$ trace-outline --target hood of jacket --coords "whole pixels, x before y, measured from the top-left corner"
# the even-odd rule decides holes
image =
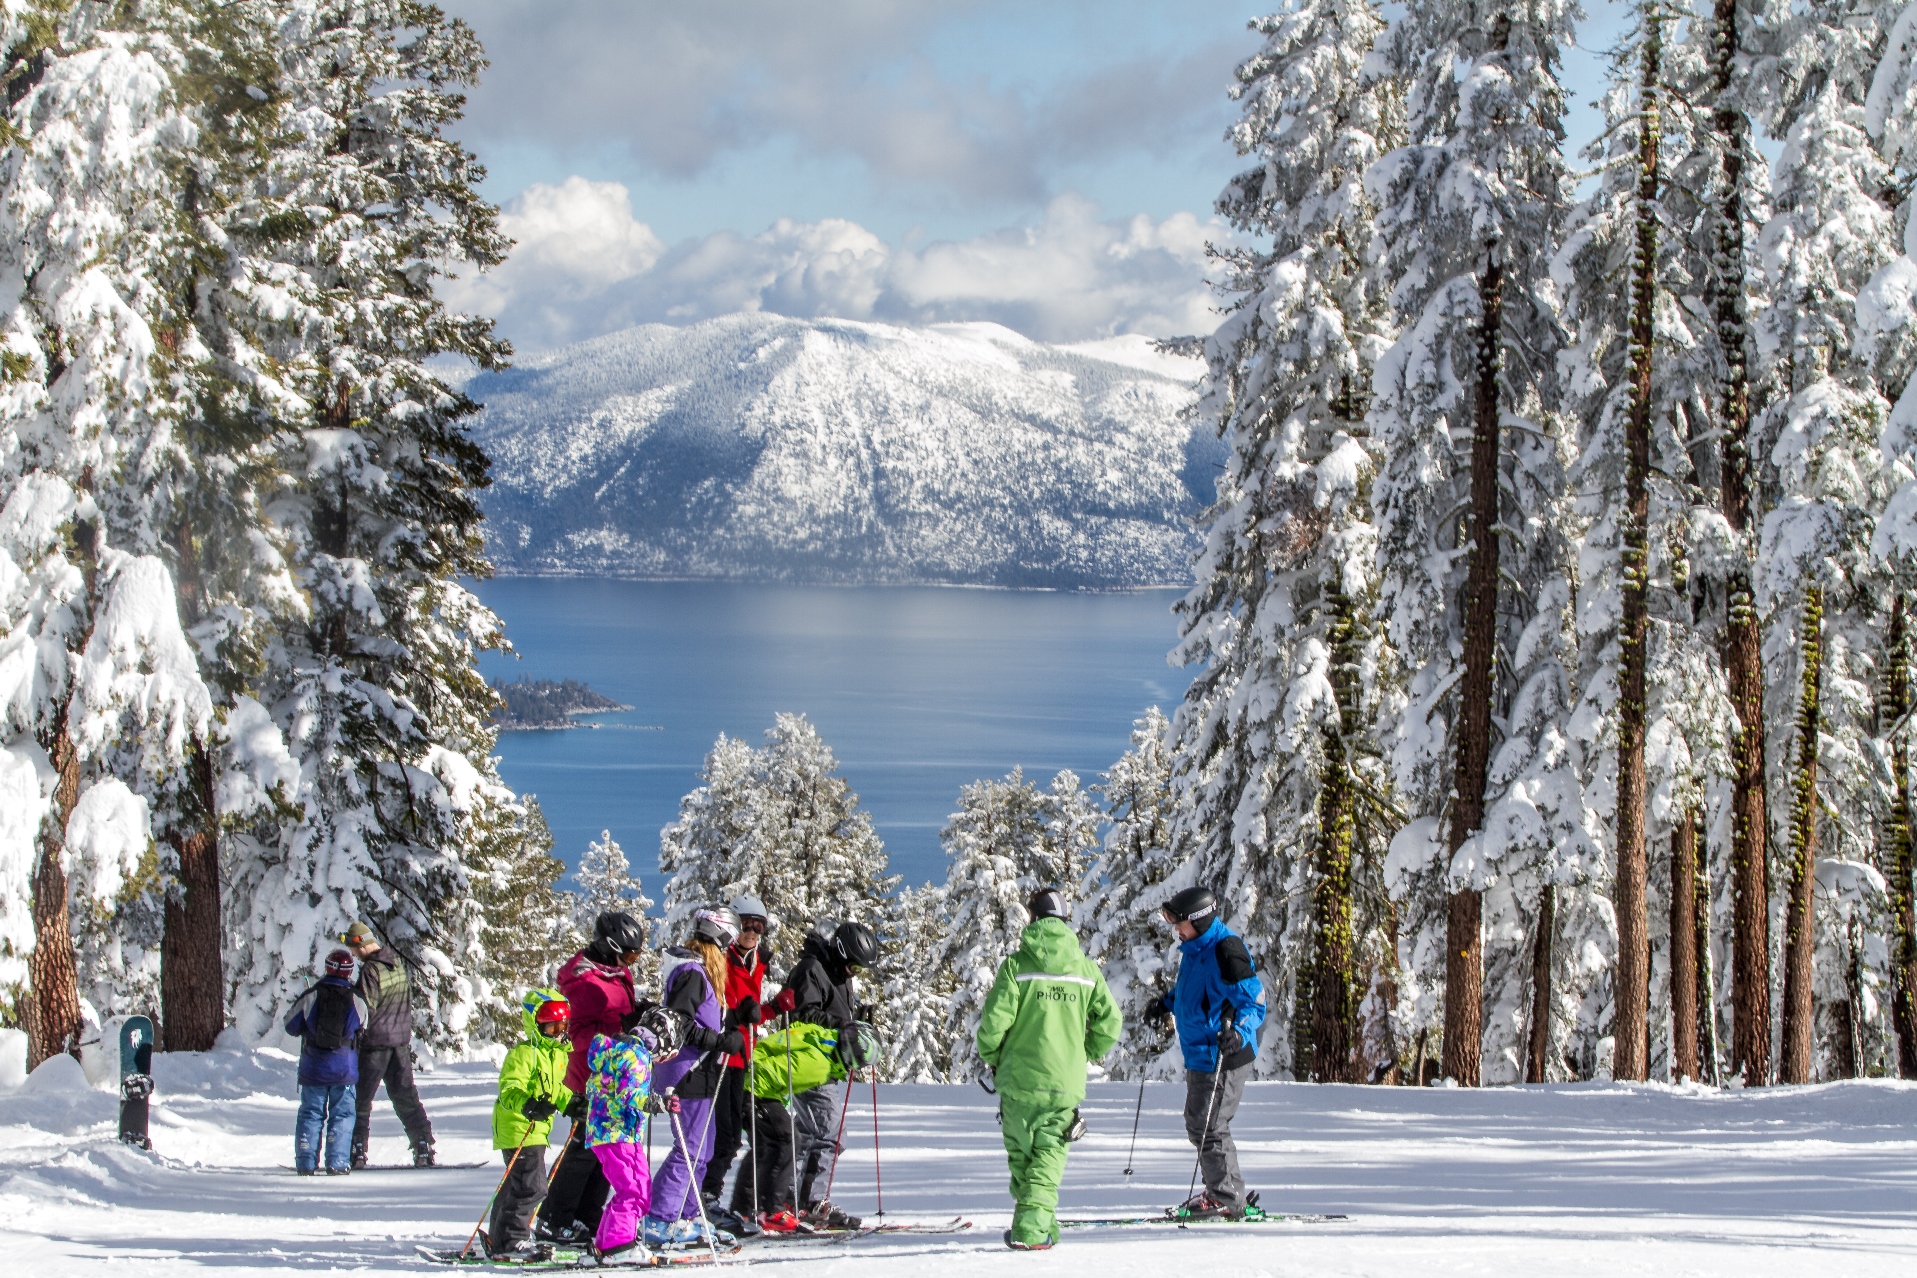
[[[1212,948],[1227,934],[1225,926],[1220,918],[1214,917],[1206,929],[1191,940],[1180,942],[1180,953],[1186,957],[1192,957]]]
[[[536,1012],[547,1003],[567,1001],[555,989],[546,988],[531,991],[522,1002],[522,1021],[526,1043],[542,1048],[553,1047],[569,1051],[570,1043],[569,1037],[549,1038],[540,1032],[536,1018]]]
[[[832,981],[843,986],[849,978],[849,974],[832,944],[831,939],[811,931],[804,940],[802,953],[814,958],[821,964]]]
[[[1063,920],[1047,917],[1029,924],[1022,932],[1018,953],[1036,964],[1039,970],[1068,970],[1066,965],[1084,961],[1077,937]]]

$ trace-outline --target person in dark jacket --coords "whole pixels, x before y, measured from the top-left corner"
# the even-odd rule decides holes
[[[335,1176],[349,1173],[349,1141],[358,1073],[356,1038],[371,1020],[367,1006],[352,988],[353,956],[338,948],[326,957],[323,978],[299,997],[283,1025],[287,1033],[302,1039],[297,1079],[301,1096],[296,1116],[295,1167],[300,1175],[314,1175],[318,1171],[323,1142],[326,1171]]]
[[[638,1013],[637,994],[629,968],[641,958],[646,943],[643,923],[627,912],[607,911],[595,920],[593,940],[561,966],[556,981],[559,992],[569,1001],[571,1049],[563,1083],[572,1100],[564,1113],[573,1121],[535,1225],[536,1239],[573,1246],[594,1237],[611,1189],[600,1162],[585,1143],[586,1085],[590,1072],[588,1053],[594,1036],[614,1037],[630,1029]]]
[[[1181,961],[1173,990],[1147,1009],[1148,1016],[1173,1018],[1186,1067],[1185,1123],[1189,1140],[1197,1147],[1205,1190],[1174,1210],[1180,1217],[1241,1219],[1262,1214],[1245,1188],[1230,1127],[1255,1059],[1258,1033],[1266,1014],[1263,989],[1243,940],[1217,917],[1215,897],[1208,889],[1197,887],[1178,892],[1162,911],[1180,941]]]
[[[361,962],[356,988],[372,1017],[359,1042],[358,1070],[361,1083],[357,1093],[352,1165],[362,1169],[367,1163],[374,1100],[382,1082],[407,1135],[414,1166],[428,1167],[435,1164],[433,1129],[415,1084],[411,1049],[412,1007],[410,980],[398,953],[382,945],[372,928],[363,922],[355,924],[340,938]]]
[[[838,1031],[841,1040],[852,1044],[863,1040],[852,1028],[860,1018],[854,977],[857,971],[875,963],[878,955],[876,937],[863,923],[845,922],[828,937],[815,932],[805,938],[802,954],[771,1006],[795,1019]],[[851,1082],[848,1076],[844,1089],[828,1083],[797,1093],[792,1102],[798,1183],[795,1196],[807,1224],[831,1228],[859,1228],[860,1222],[824,1199],[838,1152],[840,1117]],[[856,1069],[866,1062],[855,1060],[847,1062]]]

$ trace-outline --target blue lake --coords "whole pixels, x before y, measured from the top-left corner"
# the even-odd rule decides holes
[[[759,744],[776,711],[804,713],[818,727],[884,839],[893,869],[912,883],[945,878],[938,836],[965,783],[1021,767],[1042,785],[1068,767],[1089,787],[1126,749],[1133,719],[1153,704],[1170,712],[1188,680],[1165,659],[1176,638],[1173,589],[1093,594],[926,588],[841,588],[742,584],[515,578],[478,583],[478,594],[503,618],[519,658],[489,653],[481,664],[488,677],[574,678],[634,709],[593,718],[598,728],[503,734],[499,748],[505,780],[519,792],[536,794],[556,837],[555,854],[574,865],[601,829],[611,829],[657,900],[658,831],[671,820],[720,732]]]

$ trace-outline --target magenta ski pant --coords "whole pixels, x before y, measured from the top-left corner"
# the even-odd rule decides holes
[[[654,1219],[669,1220],[696,1218],[700,1213],[699,1185],[714,1145],[712,1098],[681,1098],[674,1144],[661,1167],[652,1198]]]
[[[595,1236],[595,1244],[602,1253],[632,1243],[638,1236],[639,1222],[649,1209],[652,1197],[650,1172],[644,1148],[639,1143],[615,1142],[592,1147],[592,1152],[597,1159],[611,1187],[611,1195],[602,1212]]]

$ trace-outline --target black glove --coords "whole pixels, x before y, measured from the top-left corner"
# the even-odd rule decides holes
[[[1143,1016],[1148,1019],[1161,1019],[1172,1015],[1166,996],[1162,995],[1147,1004],[1143,1010]]]
[[[546,1120],[558,1111],[558,1107],[551,1099],[541,1096],[531,1096],[521,1106],[521,1114],[530,1121],[536,1123]]]
[[[1227,1027],[1221,1031],[1218,1042],[1219,1052],[1221,1056],[1227,1057],[1237,1053],[1245,1046],[1245,1041],[1236,1028]]]
[[[740,999],[731,1010],[729,1018],[735,1026],[752,1026],[758,1023],[760,1004],[758,1000],[748,995]]]
[[[563,1111],[566,1117],[575,1121],[584,1119],[587,1115],[588,1109],[588,1099],[582,1091],[571,1096]]]
[[[719,1037],[716,1047],[718,1051],[728,1055],[737,1055],[742,1053],[744,1049],[744,1039],[741,1031],[735,1028],[727,1031]]]

